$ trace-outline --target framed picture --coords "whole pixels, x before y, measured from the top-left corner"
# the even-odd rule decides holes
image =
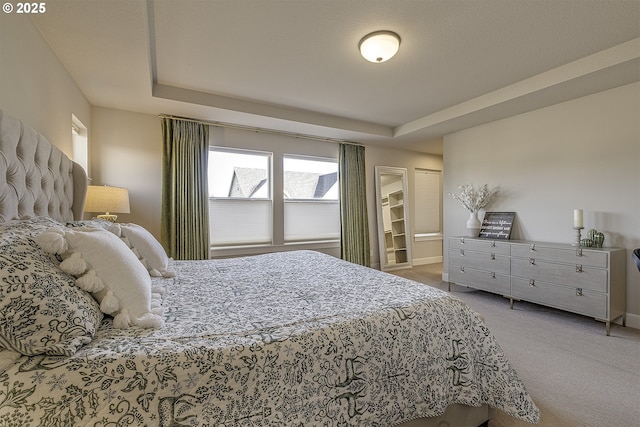
[[[483,219],[479,236],[480,238],[501,239],[510,239],[511,232],[515,218],[515,212],[486,212]]]

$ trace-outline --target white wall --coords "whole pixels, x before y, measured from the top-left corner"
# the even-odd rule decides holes
[[[160,120],[157,116],[104,108],[93,107],[92,111],[91,154],[92,184],[128,187],[130,194],[131,214],[119,214],[119,221],[137,223],[149,229],[156,237],[160,236],[162,138]],[[366,147],[367,195],[371,239],[372,265],[379,266],[376,216],[374,174],[375,165],[402,167],[408,168],[409,203],[413,206],[414,172],[416,168],[442,170],[442,157],[407,151],[372,147]],[[211,144],[215,145],[263,150],[294,154],[303,154],[337,158],[338,144],[268,134],[221,128],[211,128]],[[413,256],[417,263],[442,261],[442,240],[422,242],[413,242]],[[329,249],[325,251],[339,256],[339,251]]]
[[[159,116],[98,107],[93,107],[92,112],[91,132],[90,185],[106,185],[124,187],[129,190],[131,214],[118,214],[118,222],[131,222],[142,225],[160,239],[162,159],[162,135],[161,122]]]
[[[142,225],[160,239],[162,162],[162,138],[161,121],[159,116],[99,107],[94,107],[92,111],[91,180],[93,185],[109,185],[129,188],[131,210],[131,214],[119,214],[119,222],[132,222]],[[310,141],[262,133],[211,127],[210,132],[210,143],[214,145],[270,151],[283,152],[294,154],[305,154],[337,158],[337,145],[325,142]]]
[[[410,221],[410,236],[415,236],[415,231],[413,218],[421,213],[415,211],[415,169],[443,170],[443,156],[372,146],[368,146],[365,151],[366,155],[367,190],[367,199],[369,215],[369,225],[371,240],[371,258],[372,266],[378,267],[380,263],[377,221],[377,213],[375,189],[375,165],[407,168],[408,197]],[[416,241],[412,240],[412,257],[415,264],[424,264],[442,261],[443,247],[441,239],[422,241]]]
[[[264,151],[273,153],[273,188],[282,188],[282,164],[280,160],[284,154],[305,155],[338,159],[338,145],[331,142],[319,141],[276,134],[219,127],[210,127],[210,145],[215,146],[247,149]],[[241,255],[271,251],[277,251],[297,249],[315,249],[334,256],[340,256],[340,246],[336,243],[284,244],[284,222],[283,197],[282,193],[274,192],[273,197],[274,218],[273,227],[273,245],[269,247],[262,247],[235,249],[218,249],[213,251],[212,256],[216,257],[220,256]]]
[[[447,135],[444,139],[444,236],[464,235],[468,212],[447,193],[457,193],[459,184],[500,186],[500,197],[487,210],[517,212],[513,238],[541,241],[572,243],[576,237],[573,228],[573,208],[583,208],[585,229],[594,228],[605,233],[605,246],[627,247],[627,310],[629,324],[640,327],[640,275],[631,258],[631,249],[640,247],[640,83],[636,83]],[[445,249],[445,276],[448,262]]]
[[[414,191],[414,172],[416,168],[442,170],[442,157],[409,151],[368,146],[365,151],[365,163],[367,178],[367,198],[369,222],[371,255],[372,266],[379,267],[380,260],[378,248],[377,231],[377,216],[374,173],[375,165],[403,167],[408,169],[409,202],[413,207]],[[211,128],[211,144],[215,145],[272,151],[276,153],[303,154],[338,158],[338,145],[330,142],[322,142],[276,135],[221,128]],[[413,257],[418,263],[437,262],[442,261],[442,240],[422,242],[413,242]],[[338,256],[340,250],[324,251]],[[411,236],[415,233],[411,225]]]
[[[161,182],[161,159],[162,153],[160,120],[157,116],[91,106],[27,15],[0,14],[0,108],[21,119],[47,137],[50,141],[72,158],[71,118],[73,114],[88,128],[91,184],[122,186],[130,190],[131,214],[119,214],[120,220],[142,224],[156,236],[160,236]],[[367,193],[371,237],[372,259],[374,265],[379,263],[375,206],[374,165],[407,167],[410,193],[413,198],[413,171],[417,168],[442,170],[442,157],[378,147],[367,147],[366,155],[367,169]],[[419,263],[438,261],[442,256],[442,243],[437,241],[413,242],[414,259]],[[337,152],[336,144],[328,144],[326,150]],[[295,138],[288,145],[309,143]]]
[[[27,15],[0,13],[0,107],[9,114],[20,119],[43,135],[72,159],[72,141],[71,126],[73,113],[88,129],[91,119],[91,112],[89,103]]]

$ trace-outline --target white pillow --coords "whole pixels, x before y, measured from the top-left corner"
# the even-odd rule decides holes
[[[150,275],[156,277],[175,277],[175,271],[169,268],[169,259],[163,247],[152,234],[143,227],[136,224],[115,223],[108,227],[109,231],[121,238],[136,255],[149,272]]]
[[[66,229],[51,229],[36,237],[36,242],[46,251],[60,254],[64,259],[59,266],[62,270],[77,277],[76,285],[92,294],[98,302],[103,313],[114,315],[114,328],[126,328],[130,326],[137,326],[145,328],[159,328],[163,326],[162,311],[156,294],[152,295],[150,275],[129,248],[116,236],[107,230],[96,228]]]

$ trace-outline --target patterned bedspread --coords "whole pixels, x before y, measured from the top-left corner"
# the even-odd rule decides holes
[[[105,319],[94,340],[71,357],[24,357],[0,375],[0,425],[68,426],[72,425],[119,426],[390,426],[419,417],[441,414],[451,402],[477,406],[485,402],[525,421],[538,422],[539,412],[496,342],[479,317],[461,301],[445,292],[389,274],[351,264],[310,250],[221,260],[175,262],[176,278],[153,280],[164,288],[165,328],[160,330],[135,329],[119,330],[110,328],[110,318]]]

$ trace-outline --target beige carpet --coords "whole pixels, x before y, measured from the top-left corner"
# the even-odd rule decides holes
[[[541,411],[541,427],[640,427],[640,330],[613,325],[610,336],[606,337],[604,323],[585,317],[525,302],[515,302],[513,311],[509,307],[509,300],[497,295],[453,285],[451,292],[463,300],[473,309],[483,316],[487,325],[495,336]],[[442,272],[442,263],[395,271],[394,273],[447,291],[447,283],[441,282]],[[517,427],[530,425],[498,411],[498,415],[489,423],[489,427]]]

